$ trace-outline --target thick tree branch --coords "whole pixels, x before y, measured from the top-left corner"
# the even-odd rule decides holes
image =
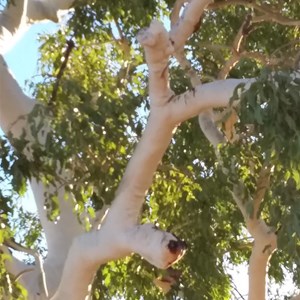
[[[212,0],[200,0],[198,1],[191,1],[187,6],[182,16],[179,20],[176,25],[174,25],[170,33],[170,38],[173,45],[176,51],[184,46],[186,40],[190,37],[197,27],[199,23],[201,17],[204,11],[209,4],[213,2]]]
[[[48,255],[44,265],[49,293],[53,294],[59,283],[65,259],[68,253],[68,250],[74,237],[82,233],[83,229],[73,212],[71,199],[68,201],[64,200],[64,189],[60,190],[59,200],[61,213],[59,222],[55,224],[47,219],[47,212],[44,208],[45,193],[51,193],[55,191],[55,187],[46,187],[39,181],[32,179],[31,185],[37,205],[40,218],[45,234],[48,246]],[[32,110],[37,103],[24,94],[15,80],[9,72],[2,56],[0,56],[0,126],[7,135],[10,131],[16,138],[20,137],[23,131],[27,132],[27,138],[32,142],[36,142],[31,135],[26,115],[32,111]],[[26,23],[30,18],[30,23],[48,18],[57,20],[56,16],[58,9],[67,9],[74,1],[34,1],[28,0],[28,7],[24,1],[16,1],[16,6],[10,5],[0,17],[0,54],[6,50],[6,46],[10,44],[16,35],[29,25]],[[21,280],[28,291],[30,295],[47,294],[44,288],[40,286],[40,271],[22,273]],[[30,153],[24,153],[30,158]],[[39,142],[43,143],[44,138]]]
[[[248,231],[254,239],[254,243],[249,262],[249,287],[248,300],[264,300],[266,293],[266,280],[268,265],[268,263],[273,253],[277,247],[277,236],[274,230],[267,225],[259,216],[259,208],[265,194],[269,181],[270,169],[266,167],[263,167],[260,173],[259,180],[258,178],[256,192],[254,196],[253,203],[254,208],[253,209],[254,213],[250,215],[246,207],[246,203],[251,199],[245,199],[245,187],[243,182],[233,184],[232,195],[244,218]],[[223,172],[227,175],[229,170],[223,168]]]
[[[175,236],[170,233],[162,231],[157,228],[152,224],[146,224],[134,226],[122,230],[109,222],[105,221],[99,230],[90,232],[75,238],[67,258],[61,281],[57,291],[51,300],[62,299],[83,300],[89,292],[88,287],[100,265],[105,263],[111,260],[115,260],[129,255],[133,252],[138,253],[155,266],[161,268],[167,268],[181,258],[186,248],[185,243],[178,240]]]
[[[8,41],[15,35],[16,35],[21,28],[26,26],[26,18],[27,12],[28,0],[22,0],[15,4],[10,3],[6,8],[0,15],[0,54],[2,54],[9,49],[10,46]]]
[[[41,217],[44,226],[49,247],[49,254],[45,264],[45,272],[50,283],[49,288],[50,296],[56,291],[52,299],[64,299],[83,300],[89,293],[88,288],[99,265],[129,255],[133,252],[138,253],[151,263],[160,268],[166,268],[181,258],[185,251],[186,244],[170,233],[159,230],[151,224],[138,225],[138,219],[145,194],[152,181],[153,175],[170,141],[177,126],[182,122],[208,109],[226,106],[237,85],[242,82],[247,84],[246,90],[255,79],[236,79],[222,80],[197,86],[191,91],[175,96],[169,86],[168,69],[169,56],[183,47],[185,42],[195,29],[204,10],[213,1],[192,1],[187,7],[183,16],[169,34],[159,22],[153,22],[149,28],[139,35],[139,39],[145,50],[149,73],[150,117],[142,138],[129,162],[114,201],[99,230],[94,230],[87,233],[82,233],[82,229],[72,213],[70,201],[61,201],[61,221],[56,225]],[[265,275],[267,262],[271,252],[276,248],[276,241],[267,226],[260,220],[251,220],[244,214],[248,227],[255,240],[252,268],[257,262],[261,263],[260,281],[261,275]],[[41,200],[44,196],[45,188],[33,180],[32,185],[41,213],[45,217]],[[52,2],[51,7],[57,12],[58,7],[68,6],[72,1],[57,1]],[[15,97],[16,103],[25,97],[20,93],[14,96],[9,89],[6,94]],[[8,85],[12,85],[12,79],[5,72]],[[62,190],[59,199],[63,199],[64,194]],[[55,15],[48,9],[51,18]],[[18,117],[19,112],[9,118]],[[260,291],[257,299],[262,299]],[[59,251],[59,257],[54,256]]]
[[[20,1],[15,1],[15,5],[11,4],[7,6],[0,16],[0,54],[2,54],[9,50],[19,35],[21,35],[28,27],[32,23],[45,20],[50,20],[56,22],[60,21],[59,20],[57,15],[59,10],[66,10],[70,8],[73,4],[75,0],[63,0],[61,1],[57,0],[53,1],[49,0],[42,1],[38,0],[22,0]]]
[[[208,109],[200,113],[198,117],[199,124],[201,128],[204,127],[203,131],[207,136],[207,137],[213,144],[215,146],[224,140],[223,134],[220,131],[214,124],[214,115],[212,109]],[[190,80],[193,88],[201,84],[202,84],[200,76],[198,75],[196,71],[186,57],[184,53],[184,47],[177,49],[174,54],[175,57],[179,63],[181,67],[185,72]],[[172,27],[171,32],[179,18],[179,11],[184,2],[178,0],[176,3],[171,15],[171,23]],[[191,22],[191,30],[193,27],[195,22]],[[199,12],[202,13],[204,12]]]
[[[273,253],[277,247],[277,236],[273,230],[268,226],[266,225],[264,221],[259,219],[248,221],[247,228],[251,234],[254,238],[254,244],[250,258],[249,263],[249,289],[248,300],[264,300],[266,296],[266,280],[268,265],[268,263]]]
[[[28,97],[24,94],[16,81],[9,72],[5,63],[2,57],[0,57],[0,88],[1,92],[0,97],[0,126],[7,135],[10,132],[17,138],[21,136],[24,129],[27,133],[27,137],[30,141],[35,142],[34,138],[31,135],[28,122],[26,115],[31,112],[36,102]],[[47,219],[47,212],[44,208],[44,194],[47,190],[48,193],[54,193],[56,189],[52,187],[45,188],[42,183],[32,178],[31,185],[35,198],[42,225],[44,229],[49,249],[49,253],[48,257],[51,256],[52,249],[55,253],[56,249],[61,249],[61,253],[65,252],[67,256],[68,247],[64,251],[62,250],[63,246],[67,244],[70,245],[73,237],[82,232],[82,229],[72,211],[72,206],[70,201],[64,201],[64,190],[62,189],[58,192],[61,200],[61,218],[57,225]],[[30,153],[26,154],[30,157]],[[70,221],[72,225],[68,225]]]
[[[143,31],[138,38],[144,46],[149,70],[150,117],[143,136],[127,166],[124,176],[112,205],[100,230],[87,233],[75,239],[68,255],[60,285],[54,299],[60,299],[64,297],[75,299],[82,299],[78,295],[83,296],[82,291],[87,294],[87,286],[93,278],[93,274],[99,265],[108,261],[128,255],[133,251],[140,254],[157,267],[166,268],[181,257],[185,248],[184,244],[171,234],[158,230],[152,224],[136,225],[140,208],[144,200],[145,193],[151,183],[153,175],[168,145],[174,130],[179,123],[196,115],[204,109],[214,107],[222,106],[227,104],[236,86],[242,80],[232,80],[202,85],[191,91],[179,96],[174,96],[168,85],[167,63],[173,48],[169,40],[167,33],[162,25],[156,21],[151,24],[150,29]],[[216,86],[220,86],[220,94],[216,92]],[[76,268],[78,275],[74,275],[74,268]]]
[[[6,64],[2,56],[0,54],[0,109],[0,125],[5,134],[8,134],[9,130],[15,137],[19,137],[21,135],[23,128],[26,128],[25,121],[19,117],[24,117],[31,112],[35,104],[35,102],[24,94],[17,82],[10,73]],[[12,126],[13,122],[16,125]]]
[[[73,5],[75,0],[48,0],[44,1],[34,0],[28,0],[28,13],[27,15],[30,22],[36,22],[45,20],[49,20],[54,22],[58,22],[59,20],[58,14],[60,10],[66,10],[70,9]]]
[[[170,17],[171,27],[172,27],[178,22],[180,17],[180,13],[185,4],[188,3],[188,0],[176,0],[176,1],[173,7]]]

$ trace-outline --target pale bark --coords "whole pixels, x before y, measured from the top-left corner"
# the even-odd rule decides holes
[[[166,268],[178,260],[184,254],[185,244],[181,242],[172,234],[158,230],[152,224],[137,225],[138,217],[145,194],[151,183],[153,175],[169,143],[176,126],[181,122],[197,114],[204,109],[214,106],[226,106],[235,87],[241,80],[213,83],[198,87],[194,90],[178,96],[174,96],[168,85],[168,73],[167,66],[169,57],[173,50],[173,46],[169,40],[169,35],[161,24],[154,22],[143,37],[146,54],[150,72],[150,86],[151,112],[148,124],[141,141],[127,167],[115,200],[104,222],[99,230],[77,235],[82,232],[72,211],[70,203],[60,200],[61,210],[60,220],[55,224],[49,221],[43,208],[43,203],[45,187],[35,180],[31,182],[41,220],[45,233],[48,246],[48,257],[45,262],[44,267],[50,296],[57,289],[54,299],[83,299],[88,293],[88,287],[99,265],[110,260],[126,256],[133,252],[138,253],[154,265],[161,268]],[[1,125],[7,133],[10,129],[16,136],[20,136],[21,132],[27,125],[24,120],[16,121],[19,117],[28,113],[33,109],[35,102],[25,96],[2,61],[1,69],[2,87],[3,92],[0,97],[0,101],[5,109],[5,115],[1,115]],[[46,297],[42,287],[39,283],[40,275],[36,267],[35,275],[26,273],[22,276],[25,282],[31,281],[24,286],[29,290],[31,300],[37,298],[42,299]],[[59,194],[59,199],[63,199],[63,195]],[[215,89],[220,86],[220,93]],[[62,277],[60,276],[64,266]],[[51,188],[47,187],[48,193]],[[17,24],[12,27],[17,28]]]
[[[61,212],[59,221],[55,223],[51,222],[47,216],[47,212],[44,207],[44,203],[45,193],[54,193],[57,189],[52,186],[47,187],[33,178],[30,184],[33,192],[41,223],[44,230],[48,248],[48,254],[44,267],[48,283],[49,291],[53,293],[56,289],[58,285],[62,271],[63,265],[74,237],[83,232],[82,226],[73,212],[73,206],[71,198],[69,201],[64,200],[64,188],[59,189],[59,201]],[[29,125],[25,115],[31,112],[36,103],[35,101],[24,94],[16,81],[9,72],[3,59],[0,55],[0,108],[0,121],[1,127],[5,134],[12,133],[15,138],[20,137],[24,129],[27,133],[26,138],[30,140],[34,138],[30,135]],[[23,279],[32,282],[28,278],[33,276],[30,272],[23,275]],[[34,289],[30,283],[30,287],[26,286],[30,290]],[[30,158],[30,150],[26,153]],[[37,285],[36,289],[40,290]]]
[[[55,22],[59,22],[58,14],[60,10],[66,10],[70,8],[74,2],[74,0],[57,0],[53,1],[49,0],[42,1],[38,0],[19,0],[21,1],[16,1],[16,5],[11,4],[4,10],[0,16],[0,54],[2,54],[9,50],[17,39],[28,27],[32,23],[46,20],[50,20]]]
[[[67,254],[74,237],[83,232],[83,230],[72,210],[72,202],[64,200],[64,189],[59,190],[59,199],[61,211],[60,220],[56,224],[48,220],[47,216],[47,212],[44,208],[44,192],[52,193],[57,189],[54,187],[47,187],[33,178],[31,185],[37,206],[40,219],[45,233],[48,249],[48,255],[44,264],[40,262],[46,276],[47,284],[41,286],[41,273],[38,266],[30,267],[31,272],[25,272],[20,276],[20,280],[27,290],[31,299],[43,299],[46,295],[45,286],[47,286],[51,295],[57,289]],[[29,126],[26,116],[31,112],[37,103],[24,94],[18,84],[9,71],[2,56],[0,56],[0,125],[5,134],[12,133],[15,138],[20,137],[24,129],[27,134],[26,138],[35,143],[34,139],[30,133]],[[16,6],[10,4],[0,16],[0,53],[3,53],[9,49],[19,34],[26,30],[30,23],[46,19],[57,20],[57,10],[69,8],[73,1],[16,1]],[[12,264],[8,263],[7,268],[11,273],[18,277],[21,271],[15,268]],[[30,150],[26,148],[26,154],[30,159]],[[40,137],[40,142],[43,142],[44,138]]]
[[[260,175],[257,184],[256,192],[253,196],[253,212],[251,216],[246,208],[246,203],[248,199],[245,199],[245,188],[243,182],[233,184],[232,195],[245,220],[247,230],[253,238],[254,242],[249,263],[249,275],[248,300],[262,300],[266,299],[266,287],[268,263],[273,253],[277,248],[277,236],[273,229],[266,224],[265,221],[260,218],[259,213],[259,209],[269,185],[270,168],[263,166],[260,172]],[[206,136],[215,148],[221,143],[225,143],[219,135],[218,130],[211,130],[211,128],[216,127],[213,122],[209,124],[212,125],[207,127],[203,126],[201,128]],[[223,172],[227,175],[229,170],[223,168]],[[222,166],[222,160],[220,156],[218,157]]]
[[[165,151],[174,130],[179,123],[198,114],[201,110],[212,107],[225,106],[228,102],[236,86],[241,82],[246,82],[250,80],[232,80],[216,82],[199,86],[195,91],[186,92],[182,95],[172,97],[172,92],[168,86],[168,79],[166,69],[166,64],[172,48],[164,27],[156,21],[152,23],[149,29],[142,32],[139,38],[145,48],[147,62],[149,66],[150,94],[151,103],[150,117],[143,136],[127,166],[124,176],[116,197],[101,229],[95,232],[85,234],[77,238],[70,249],[60,286],[54,299],[61,299],[62,295],[67,295],[73,299],[81,299],[77,297],[80,293],[77,287],[80,281],[87,283],[101,263],[127,255],[133,251],[140,254],[155,266],[165,268],[169,266],[183,254],[182,248],[186,248],[173,235],[158,230],[151,225],[139,227],[135,225],[139,214],[139,210],[144,198],[145,193],[151,183],[154,172]],[[174,253],[170,252],[168,247],[171,240],[178,242],[178,250]],[[73,276],[74,263],[82,276],[77,278]],[[162,44],[168,51],[161,51]],[[164,240],[165,244],[157,242]],[[86,254],[83,259],[81,253]],[[151,86],[156,89],[151,91]],[[220,85],[220,93],[217,92]]]
[[[262,300],[266,299],[266,283],[267,277],[268,263],[273,253],[277,247],[277,237],[275,233],[263,220],[257,219],[251,219],[247,222],[247,229],[254,239],[254,244],[249,262],[249,287],[248,300]]]
[[[8,134],[9,130],[14,136],[19,137],[22,133],[22,131],[25,126],[25,121],[20,119],[20,117],[25,116],[32,111],[35,104],[35,102],[24,94],[16,81],[13,77],[9,72],[8,68],[2,56],[0,54],[0,113],[1,127],[4,133]]]
[[[101,264],[130,255],[132,253],[138,253],[156,267],[167,268],[182,257],[187,246],[171,233],[162,231],[151,224],[138,224],[139,215],[145,194],[151,184],[154,173],[178,125],[182,122],[208,109],[227,106],[237,84],[246,83],[246,90],[255,79],[237,79],[221,80],[197,86],[192,90],[176,96],[169,86],[168,69],[169,56],[180,50],[192,33],[204,10],[212,1],[190,1],[183,16],[169,34],[161,23],[154,21],[149,28],[140,33],[138,40],[144,46],[149,73],[150,116],[141,140],[128,164],[112,205],[99,229],[84,233],[72,210],[72,199],[64,201],[64,189],[59,190],[61,215],[57,223],[49,222],[44,207],[44,192],[55,192],[55,187],[46,187],[34,179],[31,183],[48,246],[48,256],[44,264],[44,270],[51,299],[64,299],[83,300],[89,293],[88,286],[92,281],[95,273]],[[0,18],[0,49],[2,53],[15,35],[32,22],[48,19],[56,21],[58,9],[68,9],[74,1],[27,1],[16,7],[10,6]],[[35,102],[24,95],[1,58],[0,65],[0,106],[0,125],[7,134],[10,130],[17,138],[28,125],[25,120],[17,121],[20,116],[28,114],[34,108]],[[265,239],[274,236],[264,229],[257,232],[257,224],[251,223],[251,230],[256,242],[250,263],[252,269],[259,260],[265,267],[268,259],[264,248],[274,241]],[[35,271],[24,273],[22,277],[25,286],[29,291],[31,299],[46,299],[46,293],[40,283],[40,272],[36,266]],[[16,261],[8,270],[13,273],[21,271]],[[259,278],[265,277],[265,268],[261,267]],[[262,297],[261,292],[250,297]],[[250,286],[260,283],[253,281]],[[264,298],[250,298],[257,300]]]

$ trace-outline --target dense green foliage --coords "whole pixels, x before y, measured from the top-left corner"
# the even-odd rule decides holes
[[[64,27],[54,35],[41,37],[41,57],[39,63],[40,83],[31,86],[34,97],[41,103],[31,115],[33,134],[43,134],[41,126],[46,120],[53,130],[47,135],[45,147],[40,147],[38,141],[32,147],[33,158],[30,162],[22,153],[27,139],[13,141],[14,150],[2,136],[0,151],[0,184],[6,188],[0,194],[0,223],[7,225],[0,228],[0,242],[9,234],[27,230],[25,223],[17,219],[13,212],[18,202],[17,195],[24,196],[26,179],[36,177],[48,184],[65,185],[67,190],[75,195],[79,214],[88,203],[91,215],[105,203],[111,203],[125,167],[144,126],[148,111],[147,84],[147,68],[144,64],[143,53],[135,38],[139,29],[149,24],[154,17],[165,21],[175,1],[134,0],[111,1],[78,1],[76,8],[69,16]],[[258,25],[249,35],[244,46],[247,51],[258,51],[279,61],[279,65],[261,72],[263,63],[243,57],[229,75],[234,78],[260,76],[260,80],[242,95],[239,107],[240,121],[237,125],[237,132],[243,137],[239,142],[225,146],[222,150],[224,161],[231,162],[235,157],[240,178],[244,179],[249,194],[253,193],[259,169],[265,163],[274,166],[270,188],[264,202],[262,213],[267,222],[279,230],[279,249],[273,258],[270,273],[276,281],[283,282],[286,270],[293,272],[295,283],[300,284],[300,203],[299,199],[300,177],[299,157],[300,153],[299,80],[287,76],[291,63],[287,58],[295,56],[300,36],[299,29],[265,22]],[[216,162],[215,152],[201,132],[196,120],[190,120],[180,126],[160,166],[146,200],[142,217],[144,221],[157,221],[162,228],[171,230],[189,243],[189,251],[177,267],[182,271],[180,282],[165,298],[170,299],[210,299],[231,299],[231,279],[226,270],[226,265],[237,265],[248,260],[251,248],[245,234],[242,216],[232,199],[230,192],[232,181],[224,175]],[[189,41],[187,48],[188,55],[204,81],[213,80],[231,54],[232,42],[246,15],[253,11],[249,8],[238,6],[228,6],[218,10],[209,10],[205,15],[200,28]],[[161,299],[165,297],[152,282],[161,273],[139,258],[135,257],[123,261],[110,263],[102,267],[95,282],[95,299],[111,299],[115,295],[127,299]],[[176,93],[181,93],[190,87],[190,83],[175,61],[170,66],[171,85]],[[68,40],[75,43],[54,98],[53,92],[66,50]],[[300,15],[300,3],[296,0],[284,1],[285,15],[293,19]],[[49,217],[55,219],[59,213],[55,195],[47,195],[46,204],[49,208]],[[21,237],[21,241],[30,246],[40,239],[38,232],[32,228]],[[71,182],[65,182],[60,174],[55,173],[58,160],[62,168],[71,169],[74,175]],[[21,211],[17,218],[26,219],[25,212]],[[286,69],[274,76],[272,72],[278,69]],[[278,5],[278,1],[273,0],[274,6]]]

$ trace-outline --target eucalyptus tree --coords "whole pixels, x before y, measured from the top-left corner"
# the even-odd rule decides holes
[[[0,230],[1,256],[1,298],[58,299],[111,299],[115,297],[133,299],[231,299],[237,292],[226,267],[249,261],[249,286],[248,299],[266,299],[266,275],[283,284],[288,272],[293,273],[294,284],[299,285],[300,185],[300,125],[298,114],[300,108],[299,45],[299,1],[196,0],[158,1],[70,1],[1,1],[3,7],[0,18],[0,47],[2,55],[12,46],[17,35],[33,23],[45,20],[63,23],[57,34],[41,36],[40,81],[32,86],[32,98],[25,95],[11,74],[2,56],[0,66],[0,125],[5,134],[1,139],[0,159],[1,167],[1,223]],[[17,210],[19,196],[24,195],[27,185],[32,189],[39,217]],[[16,251],[29,254],[28,260],[17,259]],[[62,20],[61,10],[68,10]]]

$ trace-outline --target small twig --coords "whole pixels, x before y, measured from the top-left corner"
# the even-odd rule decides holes
[[[16,282],[17,281],[25,274],[29,272],[35,271],[35,268],[29,268],[31,269],[26,269],[20,272],[14,277],[14,281]]]
[[[293,40],[287,43],[282,45],[276,49],[271,53],[271,56],[274,56],[283,51],[283,49],[289,49],[293,47],[297,47],[297,43],[299,48],[300,44],[300,39],[296,39],[294,40]]]
[[[56,100],[59,85],[65,69],[67,65],[72,49],[75,47],[75,42],[74,44],[73,40],[68,40],[67,43],[67,48],[65,52],[63,57],[63,61],[58,72],[56,76],[56,81],[53,88],[52,95],[49,101],[49,106],[53,106]]]
[[[253,19],[253,23],[270,22],[270,21],[276,23],[286,26],[300,26],[300,20],[292,20],[285,17],[279,14],[266,13],[266,14],[259,16],[254,17]]]
[[[23,252],[28,254],[34,256],[36,255],[36,251],[35,251],[32,249],[27,248],[19,244],[12,239],[8,240],[7,240],[3,243],[8,247],[9,247],[17,251]]]
[[[27,248],[15,242],[14,240],[10,239],[11,240],[6,240],[4,244],[8,247],[21,252],[27,253],[31,255],[35,258],[35,261],[36,265],[40,271],[40,272],[42,279],[42,284],[45,296],[48,298],[48,292],[43,264],[42,258],[40,254],[35,250]],[[25,272],[23,271],[17,275],[18,277],[22,276]]]
[[[239,296],[242,300],[246,300],[244,297],[239,291],[236,285],[232,279],[230,279],[231,283],[232,286],[235,291]]]

